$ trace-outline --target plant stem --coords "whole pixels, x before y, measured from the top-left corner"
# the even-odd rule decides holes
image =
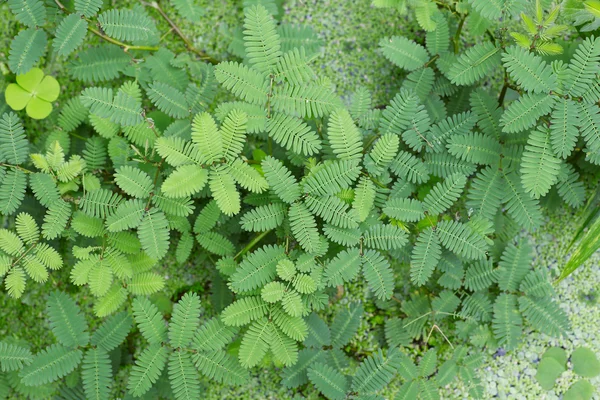
[[[460,37],[466,18],[467,17],[463,17],[460,21],[454,38],[454,52],[456,55],[459,51]]]
[[[504,84],[501,90],[501,92],[498,100],[499,106],[502,106],[504,102],[505,97],[507,90],[509,87],[508,76],[505,70]]]
[[[142,1],[141,0],[141,4],[155,9],[161,16],[171,27],[184,42],[188,50],[193,52],[198,55],[201,59],[209,62],[212,64],[218,64],[218,60],[217,60],[200,50],[195,47],[190,39],[186,37],[182,30],[179,27],[164,11],[156,1],[149,3]]]
[[[110,37],[102,33],[98,30],[88,25],[88,30],[98,36],[104,40],[114,44],[122,48],[126,53],[130,50],[156,51],[160,48],[159,47],[153,46],[143,46],[131,45],[121,42]],[[93,22],[92,20],[87,22]]]
[[[268,234],[272,231],[270,230],[263,232],[256,236],[239,252],[234,256],[234,260],[239,258],[245,254],[250,250]]]

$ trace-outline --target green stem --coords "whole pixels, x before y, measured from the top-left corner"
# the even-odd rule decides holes
[[[270,230],[263,232],[256,236],[239,252],[235,255],[234,259],[238,259],[249,251],[268,234],[272,231]]]
[[[131,45],[121,42],[101,33],[100,31],[96,29],[91,26],[88,26],[88,30],[101,38],[106,41],[114,44],[122,48],[126,53],[130,50],[156,51],[160,48],[153,46],[141,46]],[[91,22],[93,21],[88,21]]]
[[[454,38],[454,53],[456,54],[459,52],[460,38],[461,33],[466,19],[466,17],[462,17],[460,21]]]

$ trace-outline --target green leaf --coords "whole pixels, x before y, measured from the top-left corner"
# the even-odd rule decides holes
[[[411,266],[410,270],[411,280],[414,284],[420,286],[426,283],[433,272],[441,257],[441,248],[440,241],[435,231],[433,231],[430,227],[420,234],[417,238],[416,244],[413,248],[411,258]]]
[[[553,73],[552,68],[540,57],[518,46],[511,46],[505,50],[502,61],[510,76],[515,80],[517,84],[528,92],[539,93],[547,93],[556,89],[557,85],[556,77]]]
[[[515,133],[523,131],[535,125],[538,119],[542,116],[549,114],[556,100],[555,97],[544,94],[536,94],[526,93],[521,98],[510,104],[504,113],[500,121],[503,126],[503,132],[510,133]]]
[[[276,143],[287,149],[299,154],[310,156],[317,153],[321,148],[321,142],[316,132],[305,122],[301,119],[296,117],[279,113],[274,113],[271,118],[267,120],[266,126],[266,130]]]
[[[409,222],[415,222],[421,220],[424,216],[423,204],[419,201],[415,199],[404,198],[390,197],[384,205],[383,212],[390,217],[400,221]]]
[[[560,364],[558,361],[553,358],[542,358],[539,363],[537,368],[536,379],[540,385],[544,390],[551,390],[554,386],[558,377],[565,371],[565,366]]]
[[[273,203],[257,207],[245,213],[240,220],[241,225],[244,230],[256,232],[267,231],[273,229],[282,224],[288,208],[283,204],[279,203]]]
[[[221,62],[215,69],[215,76],[218,82],[233,94],[241,99],[253,104],[264,105],[267,101],[269,90],[269,82],[258,72],[242,64],[235,62]]]
[[[423,209],[430,215],[441,214],[450,208],[458,199],[462,193],[467,181],[466,177],[461,174],[457,174],[450,176],[442,182],[435,185],[423,200]]]
[[[325,278],[328,286],[337,286],[354,279],[357,275],[362,264],[360,252],[358,248],[352,248],[343,250],[336,255],[325,267]]]
[[[509,215],[514,218],[519,225],[529,230],[534,229],[542,224],[542,215],[538,201],[527,194],[522,187],[520,178],[515,172],[504,176],[504,191],[503,202],[506,203],[506,208]]]
[[[509,349],[515,348],[522,333],[522,319],[518,310],[517,303],[517,296],[510,294],[502,294],[498,296],[494,305],[494,311],[492,325],[493,332],[499,344]]]
[[[331,342],[333,346],[337,348],[342,347],[348,343],[357,332],[363,312],[363,306],[359,303],[350,303],[348,308],[342,308],[336,315],[331,326]]]
[[[129,392],[134,396],[139,397],[146,393],[159,378],[166,363],[168,355],[167,348],[157,344],[152,344],[141,353],[131,370],[128,381],[127,387]]]
[[[71,204],[61,199],[50,205],[44,218],[44,222],[42,225],[42,234],[45,239],[54,239],[61,235],[65,229],[72,212],[71,208]]]
[[[75,0],[74,3],[75,10],[79,13],[84,15],[85,17],[90,18],[96,15],[98,11],[102,8],[103,0]]]
[[[28,159],[29,153],[29,146],[22,123],[15,113],[9,112],[11,113],[4,113],[0,119],[0,160],[16,165],[22,164]]]
[[[560,160],[556,158],[552,149],[550,131],[543,129],[539,129],[532,132],[529,136],[528,142],[522,157],[521,172],[521,180],[526,193],[529,193],[533,198],[537,199],[547,194],[550,189],[557,179],[560,169]]]
[[[221,319],[226,326],[240,326],[245,325],[252,321],[260,318],[268,312],[268,304],[258,296],[250,296],[241,298],[230,305],[221,313]]]
[[[175,348],[184,348],[189,344],[198,326],[200,321],[199,317],[200,313],[200,298],[195,294],[186,293],[179,302],[175,304],[169,326],[168,334],[171,345]]]
[[[327,131],[329,144],[337,158],[343,160],[354,160],[362,158],[362,135],[356,126],[349,112],[345,109],[338,109],[331,113],[329,118]]]
[[[363,263],[363,273],[371,290],[372,290],[377,298],[381,300],[391,298],[395,284],[393,272],[390,266],[389,261],[378,252],[373,250],[368,250],[362,255]]]
[[[385,387],[391,380],[394,376],[398,366],[397,350],[391,349],[385,358],[381,350],[371,355],[361,362],[352,381],[352,390],[361,393],[366,394],[376,392]]]
[[[138,237],[145,252],[152,258],[159,260],[165,256],[169,247],[169,240],[170,234],[168,222],[163,212],[153,208],[147,211],[138,228]]]
[[[276,267],[279,262],[285,258],[285,248],[281,246],[277,246],[267,245],[254,251],[242,261],[231,278],[232,286],[232,290],[242,292],[249,291],[262,286],[276,277]]]
[[[500,289],[504,291],[513,291],[517,290],[525,275],[529,272],[532,261],[531,253],[532,249],[528,243],[523,241],[516,246],[510,242],[503,252],[499,264],[498,264],[500,273],[499,275],[498,282]]]
[[[73,78],[80,80],[86,83],[94,83],[112,80],[118,78],[129,64],[131,59],[124,51],[117,46],[109,44],[103,44],[79,52],[77,58],[69,63],[68,72]],[[91,11],[95,4],[103,2],[100,0],[77,0],[74,7],[86,7],[87,10],[79,11],[85,13],[87,11],[90,13],[98,11]]]
[[[389,224],[381,224],[377,225],[373,225],[365,231],[363,236],[364,244],[367,247],[383,250],[400,249],[404,247],[408,241],[408,237],[405,231],[397,226]]]
[[[318,168],[314,169],[315,172],[310,173],[306,179],[304,187],[305,192],[310,195],[329,195],[334,194],[350,186],[358,177],[360,173],[360,167],[358,163],[354,161],[343,160],[345,161],[337,161],[327,162]]]
[[[75,369],[80,363],[82,358],[82,354],[81,350],[75,349],[70,350],[58,344],[54,344],[41,351],[35,356],[30,364],[21,370],[19,375],[23,384],[30,386],[38,386],[54,381],[67,375]]]
[[[51,329],[57,340],[67,347],[75,347],[88,345],[89,335],[87,331],[87,323],[80,309],[75,302],[66,293],[56,291],[50,294],[46,307],[46,311],[49,317]]]
[[[571,60],[566,73],[566,81],[565,83],[566,95],[574,97],[580,96],[585,93],[594,82],[599,71],[598,63],[600,60],[600,38],[594,38],[593,36],[587,38],[580,44]]]
[[[288,169],[284,166],[282,162],[268,155],[261,163],[267,181],[271,190],[283,201],[290,204],[297,200],[301,196],[300,188],[295,178]]]
[[[295,203],[290,207],[289,212],[290,227],[293,234],[296,239],[305,251],[309,253],[317,253],[320,247],[320,238],[315,219],[306,207],[301,203]]]
[[[472,132],[464,135],[452,136],[448,141],[447,148],[449,153],[464,161],[484,165],[495,165],[499,163],[502,150],[500,143],[494,139],[481,133]]]
[[[166,197],[176,198],[187,197],[200,191],[204,187],[208,180],[208,171],[197,165],[184,165],[179,167],[165,179],[161,187],[162,191]]]
[[[46,54],[47,36],[45,31],[41,29],[30,28],[21,31],[14,38],[11,43],[8,59],[8,64],[11,71],[18,75],[28,73],[35,64]]]
[[[204,9],[198,6],[194,0],[173,0],[172,5],[176,8],[178,13],[182,18],[186,19],[192,23],[198,21],[204,14]]]
[[[397,156],[392,162],[390,166],[391,171],[400,178],[405,179],[413,183],[423,183],[429,181],[429,172],[425,164],[421,160],[410,153],[405,151],[400,151]]]
[[[394,36],[390,38],[384,38],[379,41],[379,46],[384,56],[398,67],[411,71],[421,67],[429,60],[429,55],[425,48],[411,40],[403,37]]]
[[[240,200],[240,196],[235,186],[235,182],[231,175],[227,173],[227,169],[223,168],[215,168],[210,170],[209,179],[209,186],[216,202],[222,212],[227,215],[233,215],[239,213],[241,207]]]
[[[569,99],[560,99],[556,105],[551,115],[550,135],[551,137],[552,148],[557,156],[564,159],[568,157],[575,147],[579,135],[579,131],[577,127],[580,123],[579,118],[577,104],[573,101]]]
[[[162,317],[158,310],[158,308],[145,297],[136,297],[132,303],[134,317],[139,329],[146,340],[151,344],[159,344],[167,339],[166,326]]]
[[[164,279],[161,275],[151,272],[145,272],[138,274],[134,275],[129,281],[127,285],[129,292],[134,295],[149,295],[157,292],[161,290],[165,285]]]
[[[105,350],[98,348],[93,348],[87,350],[83,360],[81,377],[85,393],[88,399],[108,399],[112,383],[112,368],[110,359],[108,354]]]
[[[235,248],[233,244],[224,236],[218,233],[214,232],[209,232],[205,233],[199,234],[196,237],[199,243],[203,248],[212,253],[222,256],[231,256],[235,253]]]
[[[286,366],[294,365],[298,359],[298,350],[296,341],[283,334],[279,329],[273,326],[271,330],[270,347],[275,360]]]
[[[184,94],[177,89],[172,87],[171,86],[161,82],[153,82],[148,87],[147,93],[149,98],[156,107],[171,117],[180,119],[189,116],[190,111]]]
[[[30,363],[34,359],[29,349],[16,345],[4,342],[0,342],[0,365],[2,372],[5,372],[19,370]]]
[[[139,42],[155,42],[158,38],[158,34],[153,21],[145,14],[139,11],[127,9],[111,9],[101,13],[98,17],[98,21],[103,31],[109,36],[117,40]]]
[[[327,115],[334,110],[343,106],[341,99],[329,88],[321,85],[313,84],[294,86],[288,84],[284,84],[274,88],[271,103],[275,110],[287,114],[297,116],[304,118],[319,118]]]
[[[241,385],[247,382],[249,376],[248,371],[241,367],[238,361],[229,354],[221,350],[216,350],[206,353],[197,353],[193,355],[193,360],[196,367],[202,374],[212,380],[229,385]]]
[[[242,366],[247,368],[257,365],[264,357],[269,347],[269,343],[272,337],[272,331],[273,327],[269,321],[266,318],[262,318],[253,322],[242,339],[239,352],[239,359]]]
[[[281,54],[281,47],[280,38],[276,30],[276,25],[274,20],[270,13],[261,5],[257,5],[249,8],[245,8],[244,31],[244,45],[249,63],[257,70],[265,74],[272,72],[276,63]]]
[[[591,400],[593,396],[594,391],[594,387],[589,381],[585,380],[576,381],[564,394],[563,397],[564,400]]]
[[[47,12],[43,2],[38,0],[8,0],[8,6],[18,21],[30,28],[40,27],[44,25],[46,21]]]
[[[55,37],[52,44],[54,49],[60,57],[61,56],[66,57],[79,47],[85,38],[87,33],[88,25],[87,21],[77,14],[70,14],[61,21],[56,30]]]
[[[133,321],[132,318],[128,312],[120,312],[109,317],[97,328],[91,338],[91,344],[108,352],[118,347],[125,339],[128,335],[131,329]]]
[[[202,351],[218,350],[223,348],[233,340],[239,329],[226,326],[218,317],[214,317],[202,325],[195,333],[192,346],[195,350]]]
[[[481,44],[477,44],[470,48],[459,56],[455,63],[453,63],[449,71],[448,76],[453,84],[464,86],[465,85],[471,85],[490,73],[494,67],[498,65],[500,61],[500,49],[494,46],[492,42],[487,41]]]
[[[139,198],[147,198],[150,194],[153,188],[153,182],[149,175],[137,168],[130,166],[123,166],[118,169],[115,174],[115,182],[124,192],[131,196]]]
[[[131,199],[120,204],[116,209],[114,213],[106,218],[106,226],[109,232],[117,232],[127,230],[133,228],[137,228],[140,224],[145,214],[145,208],[146,204],[141,200],[137,199]]]
[[[316,363],[308,369],[307,372],[309,380],[313,383],[318,390],[329,399],[334,400],[341,400],[346,398],[346,394],[348,390],[348,381],[346,377],[338,371],[323,363]]]

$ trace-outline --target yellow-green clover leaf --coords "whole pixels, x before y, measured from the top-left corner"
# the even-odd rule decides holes
[[[25,74],[16,76],[16,83],[9,84],[5,92],[6,102],[13,110],[18,111],[25,108],[28,116],[35,119],[42,119],[47,117],[52,111],[52,102],[57,99],[60,91],[60,86],[56,79],[51,76],[45,76],[42,70],[38,68],[33,68]]]

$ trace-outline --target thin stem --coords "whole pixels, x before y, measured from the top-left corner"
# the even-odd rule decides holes
[[[126,53],[130,50],[156,51],[160,48],[159,47],[153,46],[144,46],[130,45],[114,39],[102,33],[98,30],[88,25],[88,30],[98,36],[104,40],[114,44],[122,48]],[[93,21],[88,21],[91,22]]]
[[[259,242],[268,234],[272,231],[270,230],[263,232],[258,235],[251,240],[243,249],[234,256],[234,259],[238,259],[249,251]]]
[[[460,21],[454,38],[454,53],[456,54],[459,52],[460,38],[461,33],[466,19],[466,17],[462,17]]]
[[[499,105],[502,106],[504,102],[507,91],[508,87],[509,89],[508,75],[506,71],[505,70],[504,84],[501,90],[501,92],[498,101]]]
[[[142,1],[141,0],[141,4],[155,9],[161,16],[171,27],[184,42],[188,50],[193,52],[198,55],[201,59],[209,62],[212,64],[218,64],[218,60],[217,60],[200,50],[195,47],[190,39],[186,37],[182,30],[179,27],[164,11],[156,1],[149,3]]]
[[[34,173],[34,171],[32,171],[18,165],[16,165],[0,163],[0,166],[3,167],[12,168],[20,170],[25,173]]]

